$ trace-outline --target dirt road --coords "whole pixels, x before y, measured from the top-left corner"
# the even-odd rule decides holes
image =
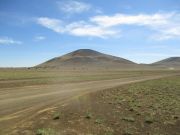
[[[32,118],[37,116],[45,111],[49,111],[55,109],[56,107],[64,104],[76,97],[91,92],[113,87],[124,84],[135,82],[159,78],[163,77],[165,77],[161,75],[161,76],[156,76],[136,77],[117,79],[110,80],[94,81],[87,82],[69,83],[63,84],[47,85],[29,86],[13,88],[8,88],[0,89],[0,130],[1,128],[0,134],[5,134],[9,132],[9,133],[18,128],[18,125],[22,125],[22,124],[31,120]]]

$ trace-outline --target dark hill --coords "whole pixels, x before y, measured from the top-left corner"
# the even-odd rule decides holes
[[[137,64],[131,61],[127,60],[123,58],[117,57],[110,55],[105,54],[89,49],[81,49],[77,50],[59,57],[54,58],[35,67],[44,68],[128,68],[132,67],[137,66]]]

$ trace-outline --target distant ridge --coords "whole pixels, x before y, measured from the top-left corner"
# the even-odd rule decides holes
[[[45,62],[41,64],[36,66],[36,67],[41,68],[131,68],[135,66],[137,66],[137,64],[129,60],[127,60],[123,58],[117,57],[110,55],[105,54],[100,52],[89,49],[80,49],[75,51],[74,51],[59,57],[54,58]]]
[[[153,63],[152,64],[152,65],[157,66],[162,66],[171,68],[175,68],[180,67],[180,57],[171,57],[166,59]]]

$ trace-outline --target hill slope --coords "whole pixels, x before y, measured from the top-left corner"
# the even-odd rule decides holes
[[[131,61],[118,57],[101,53],[90,49],[81,49],[77,50],[59,57],[54,58],[41,64],[35,67],[46,68],[118,68],[123,67],[121,68],[136,66],[137,64]]]
[[[175,68],[180,67],[180,57],[172,57],[165,59],[154,63],[151,65],[162,66],[166,67]]]

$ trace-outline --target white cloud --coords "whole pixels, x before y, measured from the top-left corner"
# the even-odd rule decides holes
[[[131,15],[127,14],[116,14],[111,16],[103,15],[95,16],[91,17],[88,21],[82,21],[72,22],[67,24],[61,20],[52,18],[42,17],[37,19],[38,24],[39,24],[54,31],[58,33],[64,33],[77,36],[91,36],[104,38],[109,37],[115,37],[118,35],[123,33],[122,31],[120,34],[121,28],[121,27],[125,25],[131,26],[145,27],[154,32],[154,34],[150,36],[152,38],[158,40],[162,40],[174,38],[180,38],[180,14],[178,13],[172,12],[170,13],[166,13],[144,14]]]
[[[12,38],[6,37],[0,37],[0,46],[2,44],[3,45],[16,44],[22,44],[22,42],[21,41],[13,40]]]
[[[69,1],[57,2],[57,3],[60,10],[64,12],[73,14],[76,13],[81,13],[85,11],[88,11],[91,7],[91,5],[87,3],[82,2],[73,0],[67,0]]]
[[[107,28],[103,28],[103,27],[88,23],[81,21],[79,22],[77,22],[66,25],[66,32],[67,32],[72,35],[79,36],[86,36],[97,37],[104,38],[118,34],[117,33],[117,31],[113,31],[113,30]]]
[[[35,41],[39,41],[44,40],[47,38],[44,36],[36,36],[35,39]]]
[[[58,33],[64,34],[62,33],[64,33],[76,36],[83,36],[98,37],[105,38],[110,36],[114,36],[120,31],[115,31],[108,28],[105,28],[97,25],[82,21],[70,23],[68,24],[63,23],[61,20],[51,18],[43,17],[42,17],[37,19],[37,23],[41,25]]]
[[[111,30],[101,29],[103,28],[99,27],[88,25],[83,25],[85,26],[73,28],[70,32],[72,35],[81,36],[94,36],[103,38],[107,38],[105,37],[108,36],[116,34],[116,32]]]
[[[144,14],[132,15],[120,14],[116,14],[112,16],[104,16],[106,15],[100,16],[96,16],[91,18],[91,21],[97,23],[97,24],[105,27],[109,27],[119,25],[150,25],[150,26],[166,24],[167,23],[167,19],[169,16],[169,14],[158,14],[148,15]]]
[[[62,21],[61,20],[55,19],[45,17],[41,17],[37,19],[37,23],[54,31],[59,33],[62,32],[63,32]]]
[[[180,23],[179,26],[175,26],[165,27],[161,29],[160,29],[159,33],[160,31],[160,35],[158,34],[154,34],[156,35],[152,36],[152,38],[160,40],[164,40],[174,38],[180,38]]]
[[[173,12],[169,13],[164,13],[146,14],[131,15],[123,14],[116,14],[112,16],[108,16],[104,15],[100,16],[95,16],[89,19],[93,22],[101,26],[106,27],[110,27],[126,25],[143,26],[147,27],[155,31],[158,34],[153,35],[153,38],[160,40],[168,39],[173,38],[179,38],[180,36],[180,14]]]

